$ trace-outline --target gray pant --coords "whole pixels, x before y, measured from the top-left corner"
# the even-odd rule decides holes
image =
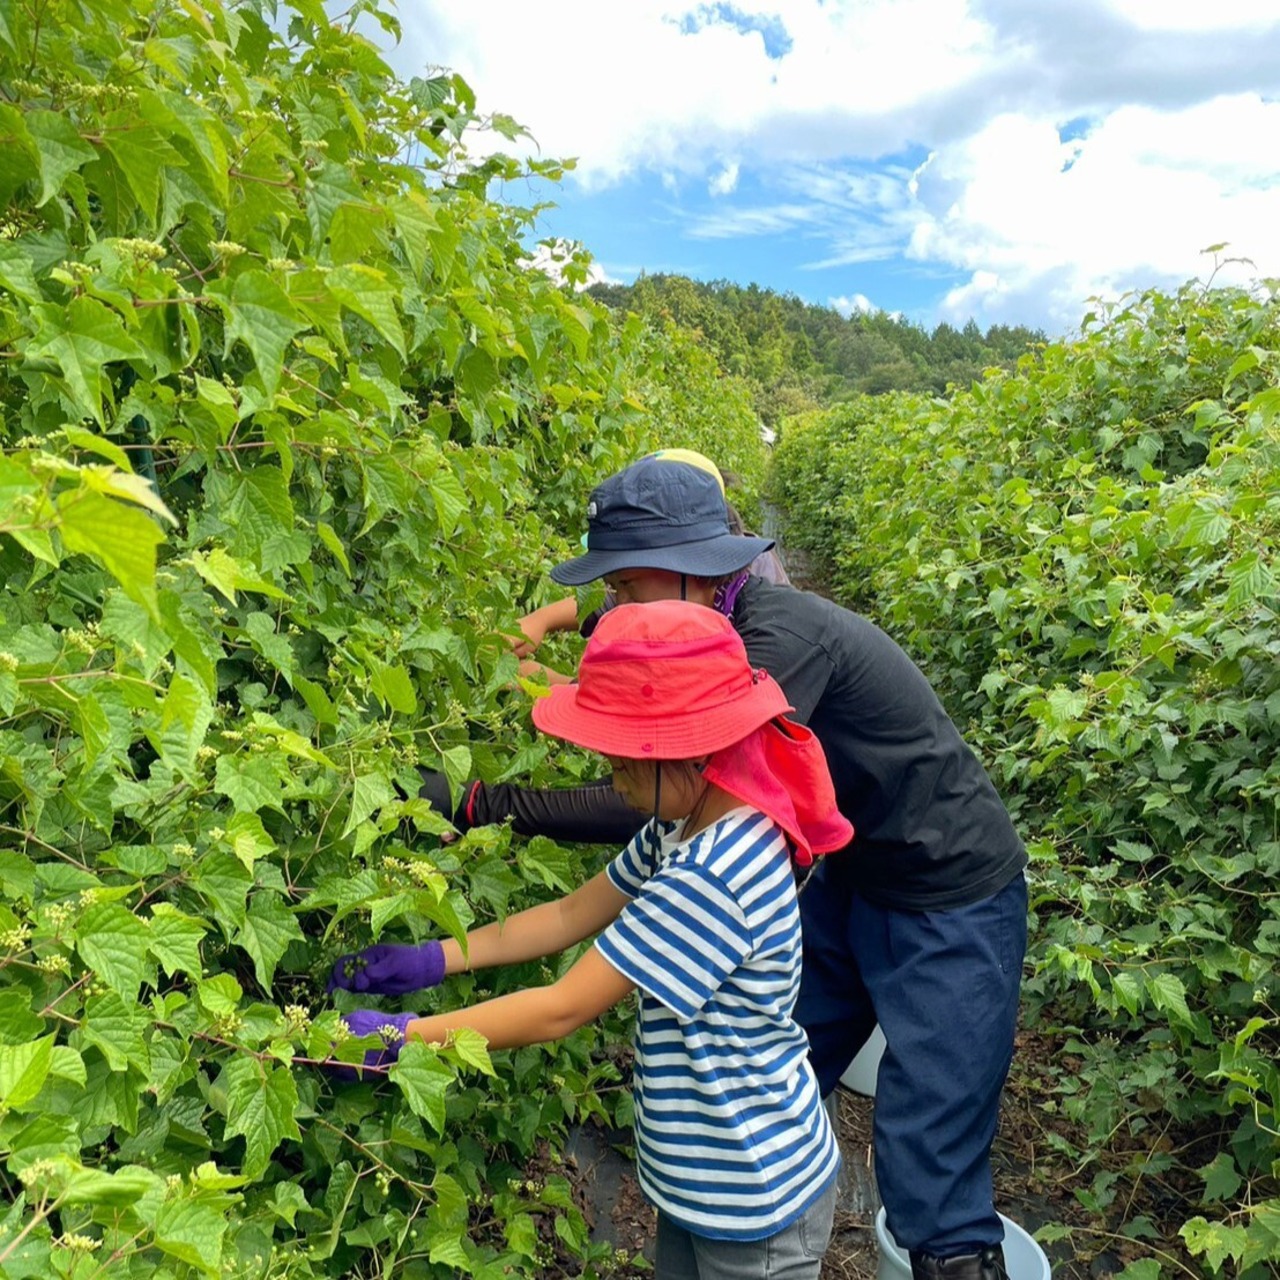
[[[693,1234],[672,1222],[664,1213],[658,1213],[655,1280],[818,1280],[822,1258],[829,1241],[837,1195],[837,1180],[833,1178],[825,1191],[802,1216],[771,1237],[748,1242],[711,1239]]]

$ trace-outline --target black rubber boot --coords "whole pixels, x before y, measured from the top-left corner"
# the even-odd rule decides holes
[[[913,1280],[1009,1280],[1002,1248],[998,1245],[985,1248],[979,1252],[949,1257],[940,1257],[916,1251],[909,1253]]]

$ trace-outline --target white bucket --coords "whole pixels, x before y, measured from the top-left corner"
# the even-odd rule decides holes
[[[1051,1280],[1051,1269],[1048,1259],[1039,1245],[1026,1231],[1004,1215],[999,1215],[1005,1231],[1003,1246],[1006,1268],[1009,1280]],[[885,1211],[882,1207],[875,1218],[875,1232],[878,1251],[877,1280],[901,1280],[912,1275],[909,1256],[899,1247],[887,1228]]]
[[[878,1025],[873,1028],[871,1035],[859,1051],[841,1077],[841,1082],[845,1087],[864,1095],[874,1097],[880,1061],[886,1044],[884,1035]]]

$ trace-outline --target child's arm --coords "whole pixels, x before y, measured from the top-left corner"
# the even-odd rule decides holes
[[[462,946],[455,940],[430,940],[417,945],[380,943],[337,958],[327,988],[386,994],[401,994],[437,986],[446,975],[482,967],[519,962],[559,952],[597,932],[617,916],[627,898],[602,873],[564,898],[523,911],[501,923],[484,926],[467,934],[466,958]]]
[[[405,1029],[406,1040],[414,1036],[433,1044],[445,1040],[450,1032],[464,1027],[474,1030],[486,1037],[491,1050],[511,1048],[559,1039],[596,1018],[634,991],[634,984],[610,965],[593,946],[577,961],[563,978],[547,986],[522,990],[449,1013],[412,1019]]]
[[[519,664],[519,674],[527,679],[543,680],[549,685],[569,684],[573,682],[573,677],[565,674],[536,661],[531,659],[522,659]]]
[[[456,939],[442,941],[446,974],[526,961],[557,953],[597,933],[615,919],[629,898],[614,886],[605,872],[600,872],[588,882],[559,900],[544,903],[468,933],[466,956]]]
[[[543,642],[550,632],[576,630],[578,623],[578,610],[576,597],[570,596],[538,608],[521,618],[518,623],[522,637],[511,637],[512,648],[518,658],[529,658]]]

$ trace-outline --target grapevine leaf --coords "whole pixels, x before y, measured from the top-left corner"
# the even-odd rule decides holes
[[[49,1035],[38,1040],[18,1045],[0,1044],[0,1107],[20,1112],[38,1095],[50,1071],[55,1036]]]
[[[32,310],[38,321],[37,335],[26,348],[27,359],[47,359],[53,361],[61,371],[70,398],[81,414],[94,418],[101,426],[104,422],[102,402],[104,365],[110,362],[140,358],[143,353],[136,340],[125,331],[119,316],[97,300],[89,297],[77,297],[65,308],[43,303]]]
[[[96,150],[81,137],[73,122],[66,116],[50,110],[32,110],[25,113],[26,131],[35,144],[40,163],[41,188],[36,207],[43,205],[60,192],[67,177],[85,164],[98,158]]]
[[[227,354],[237,340],[243,341],[253,357],[258,374],[268,395],[274,394],[282,374],[285,352],[294,336],[307,327],[284,291],[262,270],[250,270],[237,276],[229,291],[211,287],[210,292],[222,300],[227,319],[225,337]]]
[[[153,520],[136,509],[87,490],[83,490],[65,496],[59,503],[60,535],[67,550],[91,555],[107,568],[130,597],[150,610],[155,609],[154,590],[157,545],[163,540],[163,535]]]
[[[236,941],[252,956],[257,978],[264,990],[270,990],[276,967],[291,941],[303,941],[304,936],[295,918],[279,894],[267,890],[254,895]]]
[[[246,1055],[230,1058],[222,1072],[227,1100],[227,1134],[244,1136],[246,1145],[243,1173],[249,1179],[259,1179],[282,1140],[301,1138],[294,1115],[298,1105],[297,1089],[289,1069]]]
[[[114,991],[124,1000],[131,1001],[135,999],[145,975],[145,956],[150,936],[147,924],[117,903],[104,902],[91,905],[81,915],[77,928],[77,949],[87,965]]]
[[[406,1100],[415,1113],[427,1121],[437,1133],[443,1134],[445,1119],[445,1096],[448,1088],[455,1078],[452,1070],[438,1058],[436,1051],[420,1041],[415,1040],[404,1045],[389,1072],[390,1079],[399,1086]]]
[[[164,1202],[157,1215],[155,1229],[155,1243],[164,1252],[209,1276],[221,1276],[223,1240],[229,1224],[218,1207],[191,1197]]]
[[[199,945],[207,932],[207,926],[199,920],[180,911],[170,903],[155,903],[152,908],[148,949],[169,975],[182,971],[197,979],[203,974]]]

